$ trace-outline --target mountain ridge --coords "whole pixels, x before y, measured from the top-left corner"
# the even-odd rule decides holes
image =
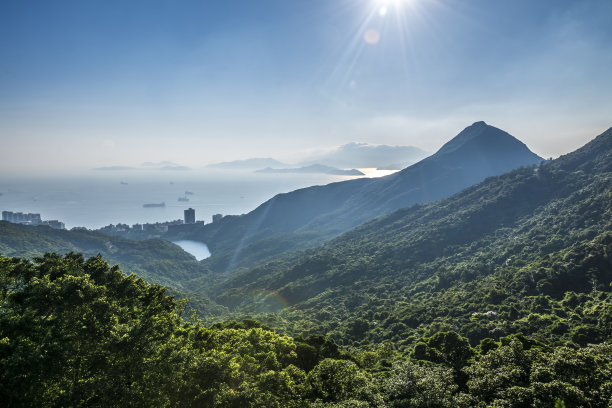
[[[521,332],[552,343],[570,341],[583,345],[612,336],[612,324],[605,305],[612,289],[612,132],[610,128],[578,150],[536,167],[517,169],[503,175],[489,178],[450,197],[430,204],[418,204],[369,221],[321,246],[286,258],[262,264],[237,274],[214,289],[219,302],[241,313],[261,313],[260,318],[267,320],[266,313],[273,312],[268,322],[278,321],[281,312],[287,329],[293,333],[323,332],[338,340],[349,338],[348,344],[390,341],[409,344],[416,338],[444,330],[454,330],[476,344],[484,338]],[[585,323],[602,327],[584,336],[579,330],[553,329],[551,324],[530,323],[547,318],[561,327],[578,326],[568,315],[554,315],[555,307],[568,307],[567,296],[581,298],[573,305],[589,310],[597,305],[598,311],[583,317]],[[269,293],[282,297],[292,307],[279,310]],[[262,288],[266,289],[266,295],[244,297],[245,291],[256,294]],[[475,317],[489,311],[491,318],[480,321]],[[292,326],[292,321],[299,321],[299,326]]]
[[[489,135],[488,141],[443,154],[435,154],[392,175],[374,179],[365,178],[309,187],[277,195],[247,214],[239,216],[225,217],[218,223],[205,226],[202,232],[195,234],[190,238],[206,242],[213,253],[212,257],[205,262],[217,271],[225,271],[241,266],[247,266],[261,260],[263,241],[268,242],[266,256],[278,255],[284,252],[315,246],[364,222],[402,207],[421,202],[430,202],[447,196],[491,176],[501,174],[511,169],[540,162],[541,158],[530,151],[524,144],[505,132],[480,121],[462,131],[457,137],[473,131],[477,128],[480,135]],[[283,241],[278,250],[271,250],[270,240],[276,237]],[[501,147],[496,147],[494,141],[504,140]]]

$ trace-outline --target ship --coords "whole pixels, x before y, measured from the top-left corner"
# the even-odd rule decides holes
[[[185,191],[185,195],[193,195],[194,193],[190,191]]]
[[[152,208],[161,207],[165,207],[165,202],[161,202],[163,203],[151,203],[143,204],[143,207],[146,208]]]
[[[185,197],[179,197],[178,200],[180,202],[188,202],[189,200],[189,198]]]

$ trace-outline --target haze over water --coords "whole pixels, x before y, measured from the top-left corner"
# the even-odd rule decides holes
[[[0,177],[0,211],[40,213],[44,220],[57,219],[65,223],[67,228],[77,227],[98,228],[110,224],[123,223],[127,224],[160,222],[183,219],[183,211],[190,207],[196,209],[196,219],[209,223],[213,214],[243,214],[253,209],[276,194],[290,191],[304,187],[348,179],[348,177],[308,174],[260,174],[248,172],[215,171],[197,172],[137,172],[131,171],[93,172],[77,176],[47,179],[33,178]],[[165,208],[143,208],[143,204],[165,202]],[[185,196],[186,190],[194,194],[186,196],[190,202],[179,202],[177,198]]]

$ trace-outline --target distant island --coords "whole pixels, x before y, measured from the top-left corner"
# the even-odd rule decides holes
[[[366,143],[351,142],[343,145],[330,148],[322,148],[310,154],[302,161],[292,164],[283,163],[273,158],[253,158],[208,164],[207,168],[231,170],[255,170],[266,173],[314,173],[347,175],[347,174],[338,169],[363,168],[394,169],[402,169],[418,161],[428,155],[425,151],[413,146],[400,146],[378,145]],[[317,170],[301,170],[314,165],[336,168],[333,173]],[[354,172],[350,175],[361,175]],[[337,174],[336,170],[342,172]]]
[[[313,153],[310,157],[300,163],[302,165],[319,164],[341,168],[367,168],[390,169],[402,169],[426,157],[428,153],[414,146],[400,146],[378,145],[366,143],[352,142],[341,146],[330,149],[324,149],[318,152]]]
[[[176,165],[178,166],[167,166],[159,167],[158,170],[171,171],[187,171],[191,170],[191,168],[187,166],[182,166]]]
[[[280,166],[284,167],[287,165],[273,158],[249,158],[251,159],[237,160],[233,161],[216,163],[207,165],[208,168],[229,169],[239,170],[250,169],[256,169],[264,167]]]
[[[134,167],[126,166],[106,166],[102,167],[98,167],[93,170],[106,171],[118,171],[135,170],[135,168]]]
[[[357,176],[362,176],[366,174],[356,169],[352,169],[346,170],[324,165],[316,164],[311,165],[297,168],[281,168],[283,169],[267,167],[263,169],[256,170],[257,173],[280,173],[289,174],[287,173],[296,174],[323,174],[334,175]]]
[[[166,161],[152,162],[149,161],[141,163],[141,167],[152,167],[157,168],[170,166],[170,167],[174,166],[178,166],[178,164],[171,161]]]

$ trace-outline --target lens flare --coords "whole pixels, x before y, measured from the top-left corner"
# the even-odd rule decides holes
[[[326,89],[325,96],[337,103],[344,103],[342,90],[356,89],[358,73],[367,59],[377,55],[393,52],[400,65],[404,65],[406,76],[410,71],[409,67],[416,58],[413,54],[412,31],[417,26],[416,22],[422,25],[420,21],[428,19],[425,13],[427,2],[416,0],[339,0],[340,4],[355,14],[355,6],[359,7],[354,27],[348,38],[347,42],[339,52],[339,56],[325,84],[321,89]],[[371,69],[376,62],[369,61],[366,65],[367,70]],[[366,82],[359,81],[360,88]],[[430,3],[438,4],[437,0]]]
[[[380,33],[375,29],[368,29],[364,34],[364,39],[367,43],[372,45],[377,44],[380,40]]]

